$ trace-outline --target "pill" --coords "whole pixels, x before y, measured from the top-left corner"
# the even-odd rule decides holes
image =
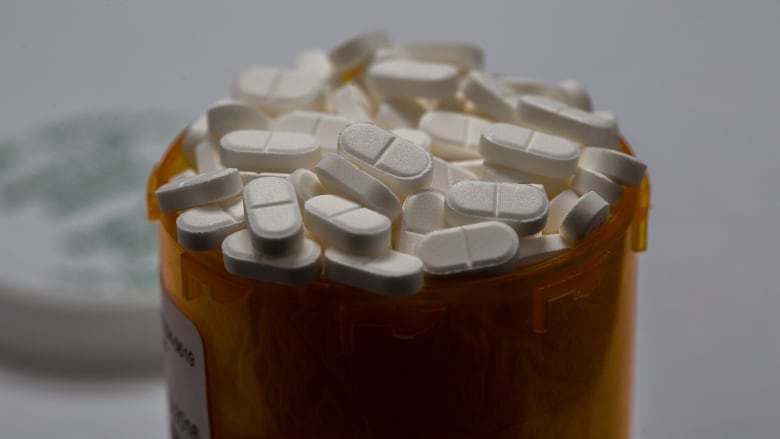
[[[206,115],[204,114],[190,123],[182,140],[181,149],[184,156],[187,162],[194,165],[196,163],[195,150],[199,143],[208,138],[208,124]]]
[[[526,266],[552,258],[563,253],[571,247],[560,234],[550,234],[525,238],[520,240],[518,254],[518,266]]]
[[[417,255],[421,260],[425,271],[434,275],[473,274],[501,274],[512,270],[517,265],[518,238],[514,230],[505,224],[494,221],[487,221],[459,227],[454,227],[432,232],[426,235],[417,247]]]
[[[373,105],[368,96],[356,85],[352,83],[348,83],[334,90],[331,96],[331,102],[337,114],[348,119],[355,121],[372,121]]]
[[[311,135],[300,133],[258,130],[238,130],[226,134],[221,141],[221,154],[223,164],[245,170],[259,172],[281,172],[288,173],[303,167],[311,167],[319,161],[321,154],[319,141]]]
[[[177,183],[194,176],[197,175],[195,171],[191,169],[188,168],[178,173],[171,177],[168,181],[168,183]]]
[[[285,179],[273,177],[263,177],[252,181],[244,187],[243,198],[245,214],[250,235],[254,248],[261,253],[271,256],[276,256],[296,252],[302,244],[303,236],[303,224],[295,188]]]
[[[403,214],[396,245],[399,251],[409,254],[415,254],[417,244],[421,241],[425,234],[447,227],[444,218],[444,206],[445,198],[443,193],[431,190],[427,190],[408,196],[403,204]]]
[[[241,193],[243,186],[238,170],[234,168],[226,168],[220,170],[204,173],[175,182],[170,182],[159,187],[155,192],[156,197],[160,211],[169,212],[181,210],[201,205],[225,200]]]
[[[622,196],[623,192],[623,188],[604,174],[579,167],[571,184],[571,189],[578,193],[579,195],[583,195],[589,191],[593,191],[597,193],[610,204],[616,204]]]
[[[640,184],[645,174],[646,165],[630,155],[615,150],[595,147],[584,148],[578,165],[583,168],[598,172],[614,180],[619,183],[634,186]]]
[[[493,123],[478,117],[446,111],[429,111],[420,119],[419,128],[430,136],[432,140],[431,150],[436,155],[446,160],[462,160],[478,158],[479,154],[478,148],[481,130]]]
[[[572,179],[570,178],[562,178],[556,179],[525,172],[485,162],[482,166],[480,179],[487,181],[533,184],[541,185],[550,199],[568,188]]]
[[[417,101],[413,99],[394,97],[388,97],[381,101],[377,109],[376,120],[377,125],[390,130],[406,128],[417,128],[420,119],[425,111],[424,107]]]
[[[274,130],[279,131],[296,132],[308,134],[315,137],[320,143],[323,152],[337,152],[338,136],[342,129],[355,121],[341,116],[331,114],[316,112],[296,110],[279,116],[275,121],[274,126]]]
[[[385,184],[392,190],[400,194],[407,194],[427,187],[432,180],[433,162],[430,153],[420,146],[373,124],[359,122],[347,126],[341,133],[338,140],[339,152],[353,163]]]
[[[368,69],[366,79],[367,84],[377,95],[405,97],[411,98],[415,97],[431,99],[437,99],[452,95],[457,91],[459,83],[458,69],[450,65],[403,59],[387,59],[374,62]]]
[[[307,50],[298,55],[295,62],[297,70],[299,71],[325,79],[331,78],[332,73],[332,69],[330,61],[326,52],[319,50]]]
[[[363,207],[356,203],[336,195],[328,194],[313,197],[306,201],[304,207],[304,221],[308,230],[345,252],[361,255],[378,255],[388,250],[391,242],[391,222],[387,217],[373,210]]]
[[[559,232],[560,224],[563,219],[579,198],[579,195],[571,189],[566,189],[551,199],[549,203],[548,216],[543,232],[545,234],[555,234]]]
[[[270,256],[257,252],[252,246],[249,232],[245,229],[229,235],[222,243],[223,262],[227,271],[238,276],[271,282],[286,285],[301,285],[319,278],[322,270],[321,261],[321,249],[317,243],[309,239],[304,239],[299,251],[281,256]]]
[[[237,99],[271,114],[276,114],[297,109],[317,109],[322,106],[324,89],[324,82],[321,77],[307,72],[265,67],[251,67],[241,72],[235,82],[233,88],[233,95]]]
[[[570,79],[558,83],[557,89],[562,96],[565,96],[565,101],[572,106],[588,112],[593,111],[592,101],[588,92],[578,81]]]
[[[592,112],[592,105],[590,97],[588,93],[582,85],[577,80],[566,80],[556,84],[552,84],[524,77],[502,76],[498,80],[518,94],[522,94],[543,95],[549,98],[554,99],[585,111]]]
[[[484,60],[484,56],[482,50],[478,47],[471,44],[460,42],[405,42],[395,44],[391,50],[396,54],[405,57],[424,61],[449,64],[457,67],[462,70],[478,69],[482,67]]]
[[[221,138],[226,134],[233,131],[251,129],[264,130],[269,128],[270,124],[269,118],[261,111],[241,102],[227,100],[223,100],[210,107],[206,114],[207,120],[209,137],[215,145],[220,145]]]
[[[479,159],[461,160],[449,161],[448,163],[452,166],[458,168],[463,169],[477,176],[482,175],[483,169],[483,161],[480,157]]]
[[[350,254],[334,248],[327,248],[325,252],[325,271],[328,278],[335,282],[351,286],[377,294],[397,297],[413,295],[422,289],[424,281],[424,274],[421,260],[414,256],[391,250],[376,256],[362,256]]]
[[[607,147],[613,149],[617,148],[618,140],[616,124],[614,120],[599,114],[587,112],[541,95],[521,95],[517,100],[517,123],[532,129],[556,135],[589,146]]]
[[[434,157],[433,179],[430,185],[430,188],[444,193],[453,185],[458,182],[466,180],[475,180],[479,178],[468,170],[467,169],[455,166],[437,157]]]
[[[332,49],[328,54],[329,59],[336,73],[340,74],[366,63],[370,60],[376,50],[381,48],[390,46],[390,41],[387,35],[382,32],[368,32],[351,38],[341,43]]]
[[[204,140],[197,145],[195,149],[195,160],[197,169],[199,173],[210,172],[224,168],[221,162],[220,152],[210,140]]]
[[[549,202],[543,189],[527,184],[489,182],[477,180],[467,180],[456,183],[447,190],[445,202],[445,219],[449,225],[456,226],[482,221],[493,220],[502,222],[511,226],[519,236],[525,236],[533,234],[543,229],[547,218]]]
[[[462,91],[464,96],[473,102],[479,109],[498,121],[505,122],[514,122],[516,118],[516,112],[515,103],[517,99],[516,93],[508,87],[500,82],[495,76],[481,71],[471,71],[463,84]]]
[[[430,152],[432,140],[428,134],[420,130],[414,129],[404,128],[392,129],[392,133],[400,137],[410,141],[415,144],[420,146],[427,151]]]
[[[397,196],[383,183],[374,177],[363,171],[350,161],[336,154],[327,153],[315,167],[315,172],[324,188],[329,192],[347,198],[382,214],[393,220],[401,213],[401,204]]]
[[[505,123],[498,123],[483,128],[480,139],[479,150],[487,163],[492,163],[526,172],[530,172],[551,178],[565,178],[571,176],[576,170],[580,155],[580,151],[577,145],[567,139]]]
[[[240,176],[242,181],[245,186],[250,182],[258,178],[265,177],[274,177],[287,179],[290,174],[286,173],[265,172],[243,171],[239,171]]]
[[[246,227],[242,197],[238,196],[222,202],[194,208],[187,210],[177,217],[176,221],[178,242],[183,248],[191,250],[208,250],[220,247],[223,240],[232,233]]]
[[[569,242],[575,243],[582,240],[586,237],[607,220],[609,213],[609,203],[601,197],[595,192],[591,191],[581,196],[569,210],[561,222],[560,227],[560,235]]]
[[[288,179],[295,189],[295,191],[300,201],[305,203],[308,199],[326,193],[325,189],[321,184],[316,174],[308,169],[300,168],[291,173]]]

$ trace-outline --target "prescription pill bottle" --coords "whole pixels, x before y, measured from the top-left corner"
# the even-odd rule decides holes
[[[645,249],[650,183],[627,189],[608,222],[575,248],[552,259],[499,276],[428,279],[422,292],[405,298],[385,297],[322,280],[294,288],[236,277],[225,271],[220,251],[195,252],[182,249],[176,238],[175,213],[159,212],[153,190],[185,168],[180,135],[153,171],[148,184],[148,217],[157,221],[163,305],[164,340],[172,438],[336,439],[369,438],[405,439],[626,438],[630,435],[631,391],[637,269],[637,253]]]

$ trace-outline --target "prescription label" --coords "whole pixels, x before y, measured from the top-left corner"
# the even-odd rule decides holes
[[[170,435],[171,439],[207,439],[211,437],[210,430],[203,343],[195,325],[177,309],[167,296],[163,294],[162,306],[163,342],[164,362],[168,388]]]

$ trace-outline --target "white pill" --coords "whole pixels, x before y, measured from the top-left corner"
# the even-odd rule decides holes
[[[252,246],[248,230],[241,230],[228,236],[222,243],[223,260],[226,270],[234,275],[286,285],[300,285],[318,279],[321,273],[321,249],[317,243],[309,239],[304,239],[302,246],[297,252],[281,256],[270,256],[259,253]]]
[[[517,123],[532,129],[552,134],[589,146],[596,146],[616,149],[619,144],[615,120],[596,113],[590,113],[541,95],[521,95],[517,101]]]
[[[304,205],[304,221],[308,230],[341,250],[358,255],[378,255],[389,249],[391,240],[391,223],[389,219],[381,214],[344,198],[334,195],[327,194],[310,198]]]
[[[585,238],[608,219],[609,211],[609,206],[608,202],[594,192],[588,192],[579,198],[571,208],[561,222],[559,229],[561,236],[571,243],[575,243]]]
[[[407,197],[403,205],[403,214],[396,245],[399,251],[410,254],[415,254],[416,246],[427,233],[447,227],[444,218],[444,194],[437,191],[429,190],[416,193]]]
[[[526,266],[552,258],[567,251],[570,247],[564,238],[559,234],[537,236],[521,239],[519,243],[518,262],[518,266]]]
[[[517,76],[507,76],[504,75],[497,77],[497,80],[509,88],[516,94],[534,94],[538,95],[540,94],[545,95],[551,86],[551,84],[538,80],[530,78]]]
[[[170,182],[158,188],[155,193],[160,210],[164,212],[169,212],[181,210],[205,204],[222,201],[239,194],[244,187],[237,169],[233,168],[227,168],[198,175],[176,182]]]
[[[365,256],[353,255],[334,248],[327,248],[325,252],[325,271],[328,278],[332,281],[362,289],[377,294],[396,297],[407,296],[417,293],[422,287],[424,283],[424,274],[421,262],[418,257],[391,250],[377,256]]]
[[[543,95],[549,98],[554,99],[585,111],[592,112],[592,104],[589,94],[579,82],[575,80],[569,80],[563,81],[557,84],[552,84],[532,79],[521,77],[508,77],[504,76],[499,78],[500,81],[518,94],[522,94]]]
[[[510,88],[503,84],[493,75],[480,71],[471,71],[465,81],[464,80],[462,91],[465,97],[472,101],[480,110],[494,118],[495,120],[503,122],[514,122],[516,118],[516,114],[515,103],[517,99],[517,95]]]
[[[538,232],[542,230],[547,219],[548,209],[548,200],[544,190],[532,185],[511,183],[500,183],[475,180],[469,180],[456,183],[446,192],[445,209],[445,217],[448,224],[455,226],[491,220],[499,221],[507,224],[513,228],[519,236],[527,236]]]
[[[209,140],[204,140],[197,145],[195,149],[195,157],[196,167],[199,173],[209,172],[218,170],[224,168],[222,164],[219,149]]]
[[[583,168],[598,172],[603,174],[619,183],[634,186],[640,184],[645,174],[646,165],[630,155],[615,150],[595,147],[584,147],[580,160],[579,166]]]
[[[571,176],[576,170],[580,154],[579,147],[567,139],[531,130],[515,125],[503,123],[497,123],[484,128],[481,133],[479,149],[486,162],[498,164],[503,166],[552,178],[565,178]]]
[[[336,154],[327,153],[315,167],[315,171],[322,185],[329,192],[353,200],[394,220],[401,213],[401,204],[397,196],[383,183],[374,177],[363,171],[350,161]]]
[[[322,78],[316,75],[305,72],[265,67],[252,67],[241,72],[235,82],[233,88],[233,93],[235,98],[252,106],[263,110],[271,114],[275,114],[296,109],[318,109],[322,105],[324,89],[324,82]]]
[[[389,130],[416,128],[420,119],[425,111],[424,107],[417,101],[413,99],[393,97],[389,97],[381,101],[378,107],[376,118],[377,125]]]
[[[318,195],[322,195],[326,193],[325,189],[320,182],[316,174],[308,169],[300,168],[291,173],[288,179],[293,186],[300,201],[305,203],[308,199]]]
[[[198,174],[193,170],[188,168],[173,176],[169,179],[167,183],[171,184],[173,183],[177,183],[194,176]]]
[[[351,38],[343,42],[331,50],[328,54],[329,59],[336,73],[340,74],[366,63],[370,60],[376,50],[390,45],[390,41],[387,35],[382,32],[369,32]]]
[[[272,177],[263,177],[252,181],[244,188],[243,195],[244,209],[250,234],[254,248],[261,253],[272,256],[294,253],[301,247],[303,238],[303,223],[296,193],[291,183],[285,179]]]
[[[420,146],[375,125],[368,123],[359,122],[347,126],[341,133],[339,137],[339,152],[359,167],[384,183],[392,190],[400,194],[407,194],[428,187],[433,177],[433,161],[430,153]]]
[[[578,81],[569,79],[558,83],[556,93],[565,101],[572,106],[588,112],[593,111],[592,101],[588,92]],[[554,97],[554,94],[549,95]]]
[[[543,230],[543,234],[554,234],[559,232],[560,225],[565,216],[578,200],[580,196],[570,188],[561,192],[553,198],[551,200],[549,204],[548,215],[547,221]]]
[[[330,61],[326,52],[319,50],[309,50],[299,54],[296,58],[296,67],[298,71],[326,79],[330,78],[332,74],[332,67]]]
[[[571,184],[571,189],[578,193],[579,195],[583,195],[589,191],[593,191],[597,193],[610,204],[616,204],[621,198],[623,193],[623,189],[620,185],[601,173],[579,167]]]
[[[223,240],[232,233],[246,227],[242,197],[234,197],[229,200],[190,209],[182,213],[176,220],[178,242],[183,248],[191,250],[208,250],[220,247]]]
[[[486,181],[504,182],[530,184],[537,184],[543,187],[548,197],[551,198],[568,188],[572,179],[570,178],[564,178],[556,179],[525,172],[485,162],[482,166],[482,172],[479,178]]]
[[[464,70],[478,69],[482,67],[484,60],[483,51],[478,47],[471,44],[460,42],[406,42],[393,45],[392,51],[396,54],[405,57],[424,61],[449,64]]]
[[[396,129],[392,129],[392,133],[400,137],[410,141],[415,144],[420,146],[427,151],[430,152],[432,140],[428,134],[420,130],[415,129],[403,128]]]
[[[430,186],[431,189],[446,193],[451,186],[461,181],[468,180],[476,180],[478,177],[466,169],[455,166],[435,156],[434,159],[433,179]]]
[[[512,270],[517,264],[518,238],[513,229],[505,224],[494,221],[488,221],[459,227],[454,227],[432,232],[426,235],[417,247],[417,256],[421,259],[425,271],[434,275],[469,274],[501,274]]]
[[[274,127],[274,131],[282,131],[304,133],[313,136],[319,140],[323,152],[336,152],[337,148],[338,136],[342,129],[354,121],[350,119],[336,115],[324,113],[297,110],[281,115],[275,120]]]
[[[478,158],[480,155],[478,149],[481,130],[493,123],[487,120],[473,116],[445,111],[429,111],[421,119],[418,127],[432,138],[432,152],[445,160],[462,160]]]
[[[403,59],[387,59],[374,62],[368,69],[366,80],[369,87],[378,95],[414,98],[438,99],[455,94],[458,88],[458,70],[450,65]]]
[[[221,101],[211,107],[207,112],[207,120],[209,137],[215,145],[219,145],[222,137],[226,134],[233,131],[250,129],[265,130],[270,126],[269,118],[261,111],[246,104],[234,101]]]
[[[290,174],[288,173],[262,172],[246,171],[239,171],[240,176],[242,181],[245,187],[249,182],[262,177],[275,177],[280,178],[287,179]]]
[[[222,138],[221,145],[222,164],[245,170],[259,172],[278,172],[289,173],[299,168],[306,167],[313,167],[321,157],[321,151],[319,141],[311,135],[300,133],[258,130],[237,130],[229,133]]]
[[[478,177],[482,174],[483,170],[483,161],[480,157],[479,159],[461,160],[457,160],[448,162],[451,166],[465,170],[473,174]]]
[[[186,132],[182,140],[182,153],[189,164],[196,164],[195,152],[197,145],[208,138],[208,123],[206,115],[204,114],[189,124]]]
[[[358,86],[353,83],[348,83],[335,90],[331,95],[330,100],[337,114],[343,117],[356,121],[372,121],[373,104],[369,98]]]

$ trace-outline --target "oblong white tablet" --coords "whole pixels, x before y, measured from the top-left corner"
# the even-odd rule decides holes
[[[497,123],[484,128],[481,133],[479,149],[486,162],[493,163],[527,172],[552,178],[565,178],[571,176],[576,170],[580,155],[580,151],[577,145],[567,139],[527,129],[516,125],[504,123]]]
[[[570,242],[575,243],[585,238],[608,219],[609,211],[609,203],[601,197],[595,192],[591,191],[581,196],[568,212],[561,222],[559,229],[561,236]]]
[[[473,116],[447,111],[429,111],[420,119],[419,129],[427,133],[432,139],[432,152],[445,160],[463,160],[479,158],[480,156],[478,149],[481,131],[492,123],[488,120]]]
[[[392,48],[393,53],[405,57],[424,61],[449,64],[457,67],[462,70],[478,69],[482,67],[484,61],[484,57],[482,49],[474,45],[462,42],[405,42],[395,44]]]
[[[431,189],[446,193],[451,186],[458,182],[466,180],[474,180],[478,179],[477,176],[466,169],[455,166],[435,156],[433,159],[434,164],[433,175],[433,179],[430,185]]]
[[[219,145],[222,137],[227,133],[238,130],[265,130],[269,128],[270,124],[269,118],[260,110],[254,108],[244,103],[226,100],[227,101],[221,101],[210,107],[206,114],[209,138],[215,145]]]
[[[523,266],[530,265],[554,257],[567,251],[570,247],[564,238],[559,233],[525,238],[520,240],[519,244],[518,259],[518,265]]]
[[[490,181],[541,185],[549,198],[555,197],[559,193],[568,188],[572,178],[553,179],[545,176],[541,176],[521,171],[516,169],[508,168],[494,164],[485,162],[483,163],[480,178],[481,180]]]
[[[244,209],[248,227],[254,248],[261,253],[271,256],[275,256],[297,252],[303,241],[303,223],[296,193],[291,183],[285,179],[273,177],[263,177],[254,180],[245,186],[243,193]]]
[[[288,179],[295,189],[299,200],[305,203],[308,199],[318,195],[322,195],[326,193],[325,189],[321,184],[316,174],[308,169],[300,168],[289,175]]]
[[[428,186],[433,178],[433,161],[430,153],[420,146],[373,124],[359,122],[350,125],[343,129],[338,140],[340,153],[359,167],[381,181],[398,194],[406,194],[420,190]]]
[[[519,236],[531,235],[542,230],[547,219],[549,202],[543,189],[532,185],[524,184],[488,182],[477,180],[468,180],[459,182],[450,187],[446,194],[445,207],[445,218],[448,224],[455,226],[490,220],[499,221],[507,224],[513,228]]]
[[[305,72],[276,68],[255,66],[242,71],[237,78],[233,86],[233,93],[235,98],[252,106],[263,110],[271,114],[275,114],[296,109],[313,109],[320,108],[322,104],[324,88],[324,81],[322,77]]]
[[[588,112],[592,111],[592,105],[590,97],[588,93],[582,85],[577,80],[566,80],[556,84],[552,84],[529,78],[512,76],[502,76],[498,78],[500,82],[507,86],[517,94],[543,95]]]
[[[392,129],[392,133],[400,137],[408,140],[415,144],[420,146],[427,151],[430,152],[432,140],[428,134],[420,130],[415,129],[403,128],[396,129]]]
[[[274,123],[274,131],[280,131],[304,133],[313,136],[319,140],[323,152],[337,152],[338,136],[342,129],[355,121],[341,116],[330,114],[317,112],[296,110],[282,115],[277,118]]]
[[[171,212],[211,203],[225,200],[241,193],[244,185],[236,168],[226,168],[219,170],[197,175],[160,186],[155,192],[156,197],[160,210],[164,212]]]
[[[325,252],[325,271],[328,278],[335,282],[345,284],[377,294],[389,296],[407,296],[417,293],[422,287],[424,283],[424,274],[421,260],[414,256],[395,251],[389,250],[378,256],[360,256],[347,253],[334,248],[327,248]]]
[[[590,191],[594,191],[610,204],[616,204],[621,198],[623,193],[623,189],[620,185],[601,173],[579,167],[571,184],[571,189],[578,193],[579,195],[583,195]]]
[[[579,166],[583,168],[598,172],[620,183],[632,186],[639,185],[644,177],[646,169],[646,165],[634,157],[624,153],[610,149],[594,147],[584,147],[580,160]]]
[[[521,95],[517,100],[517,123],[532,129],[548,133],[568,139],[587,146],[595,146],[616,149],[619,144],[615,120],[600,114],[587,112],[550,98],[539,95]]]
[[[308,230],[343,251],[359,255],[377,255],[389,250],[391,241],[391,222],[386,216],[339,196],[326,194],[314,197],[307,200],[304,206],[304,222]]]
[[[192,208],[179,215],[176,221],[178,242],[185,249],[198,251],[219,248],[223,240],[232,233],[246,227],[242,197],[234,197],[234,198],[218,203]]]
[[[378,95],[417,98],[438,99],[455,94],[458,88],[459,71],[452,65],[404,59],[387,59],[376,61],[369,67],[366,78],[368,86]]]
[[[362,34],[353,37],[341,43],[332,49],[328,54],[329,59],[336,74],[340,74],[359,66],[369,61],[373,55],[375,51],[381,48],[390,46],[390,39],[385,33],[376,31]]]
[[[560,224],[570,210],[579,199],[579,195],[571,189],[566,189],[550,200],[547,221],[543,230],[543,234],[557,234],[559,231]]]
[[[278,172],[289,173],[299,168],[312,167],[318,162],[321,156],[321,151],[319,141],[311,135],[299,133],[258,130],[237,130],[229,133],[222,138],[221,144],[221,153],[223,165],[256,172]]]
[[[406,128],[416,128],[425,110],[417,100],[397,97],[387,97],[379,103],[375,120],[378,125],[386,129],[392,130]]]
[[[311,239],[304,239],[303,244],[297,252],[281,256],[274,257],[257,252],[252,245],[248,230],[241,230],[228,236],[222,243],[223,262],[227,271],[235,275],[285,285],[301,285],[319,278],[322,270],[321,259],[321,247]]]
[[[516,118],[515,100],[517,100],[517,96],[514,91],[499,81],[495,76],[485,72],[479,71],[471,71],[464,82],[462,89],[463,95],[474,103],[480,110],[494,118],[495,120],[503,122],[514,122]]]
[[[501,274],[512,270],[517,264],[518,244],[519,240],[514,230],[505,224],[494,221],[487,221],[459,227],[449,228],[432,232],[426,235],[417,247],[417,256],[421,259],[425,271],[433,275],[474,274]]]

